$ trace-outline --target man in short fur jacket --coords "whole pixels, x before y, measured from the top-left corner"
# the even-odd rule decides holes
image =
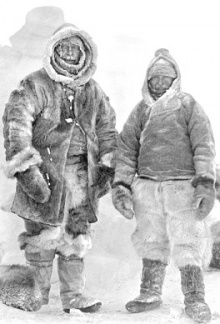
[[[215,197],[215,167],[214,162],[215,154],[213,134],[209,120],[202,108],[191,95],[182,92],[180,85],[180,74],[178,66],[167,50],[161,49],[155,52],[155,56],[148,68],[142,91],[143,100],[134,108],[124,126],[119,138],[119,148],[116,161],[115,179],[112,188],[112,197],[114,205],[119,212],[129,219],[135,214],[137,224],[136,229],[132,236],[132,241],[138,254],[143,260],[143,271],[140,295],[126,305],[127,310],[131,312],[145,311],[157,307],[161,304],[161,295],[166,266],[169,261],[171,250],[173,259],[181,273],[182,290],[185,296],[186,313],[195,320],[211,319],[210,310],[204,299],[204,289],[202,269],[202,263],[208,236],[205,218],[213,208]]]
[[[18,89],[13,91],[6,106],[3,118],[6,155],[7,164],[5,169],[8,177],[17,179],[16,192],[12,206],[11,211],[24,219],[26,230],[19,238],[21,248],[25,250],[25,255],[28,263],[36,269],[42,295],[42,304],[48,304],[53,259],[58,253],[58,271],[60,282],[60,292],[63,308],[67,313],[72,308],[93,312],[99,309],[101,302],[83,294],[84,284],[84,267],[83,258],[86,252],[91,246],[90,224],[97,221],[98,199],[109,191],[114,172],[112,163],[116,146],[117,133],[115,129],[115,113],[109,102],[108,98],[97,83],[92,78],[96,69],[97,49],[91,37],[85,32],[70,24],[65,24],[58,29],[50,39],[45,50],[42,69],[32,73],[22,80]]]

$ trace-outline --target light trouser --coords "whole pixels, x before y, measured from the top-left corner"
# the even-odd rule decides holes
[[[201,267],[206,263],[208,264],[211,256],[211,236],[205,220],[197,220],[195,211],[192,207],[193,195],[195,189],[191,186],[190,180],[184,180],[166,181],[160,182],[147,179],[137,178],[132,185],[133,198],[136,221],[136,229],[131,238],[138,255],[143,259],[146,258],[152,260],[158,260],[168,264],[171,253],[174,262],[179,268],[188,265],[193,265]]]

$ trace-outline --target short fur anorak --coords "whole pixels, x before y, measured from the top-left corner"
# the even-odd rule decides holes
[[[209,119],[203,109],[190,94],[182,93],[180,86],[180,74],[178,66],[169,53],[163,51],[157,54],[150,64],[147,70],[146,76],[142,90],[143,99],[133,110],[125,123],[119,139],[119,147],[117,155],[117,164],[114,182],[122,182],[130,186],[135,176],[140,176],[160,181],[178,179],[193,179],[202,176],[215,180],[215,145],[212,130]],[[155,101],[151,95],[148,86],[148,76],[150,69],[156,61],[162,58],[169,61],[174,67],[177,74],[177,77],[167,92]]]

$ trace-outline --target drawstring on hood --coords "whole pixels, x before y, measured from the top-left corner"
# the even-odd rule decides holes
[[[91,37],[84,31],[80,30],[75,26],[71,24],[66,23],[61,26],[55,31],[53,35],[48,42],[46,46],[44,55],[43,60],[43,65],[50,78],[57,82],[60,82],[74,88],[86,84],[93,75],[96,69],[97,53],[97,48]],[[63,39],[71,38],[74,39],[74,43],[80,48],[80,58],[78,64],[70,64],[59,58],[57,54],[55,49]]]

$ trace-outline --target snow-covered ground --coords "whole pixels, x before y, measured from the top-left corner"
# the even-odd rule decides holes
[[[163,291],[163,304],[161,308],[147,313],[131,314],[127,312],[124,306],[127,302],[139,294],[139,290],[141,271],[141,261],[136,255],[130,241],[130,236],[135,226],[135,222],[126,220],[115,211],[109,194],[101,200],[100,209],[99,222],[94,226],[93,248],[88,254],[85,260],[87,281],[86,284],[86,293],[89,293],[98,298],[104,303],[99,312],[94,314],[86,314],[76,310],[68,314],[63,313],[59,295],[59,286],[55,259],[49,305],[43,306],[38,312],[26,312],[9,307],[0,303],[0,323],[46,323],[65,323],[121,323],[176,324],[188,324],[193,323],[184,313],[183,297],[180,285],[180,277],[179,272],[172,263],[168,266]],[[219,294],[220,280],[220,271],[205,271],[206,300],[210,307],[213,315],[212,323],[220,323],[220,298]],[[7,247],[7,251],[2,258],[2,263],[15,263],[15,261],[24,264],[23,252],[18,249],[16,240],[16,236],[11,235],[10,238],[5,235],[5,242]],[[23,222],[13,214],[1,212],[1,219],[6,224],[14,224],[14,228],[15,232],[23,230]],[[215,211],[220,211],[218,204],[217,205]],[[3,233],[3,227],[1,227],[1,238]]]
[[[119,131],[133,106],[141,99],[141,87],[144,80],[145,70],[156,49],[164,46],[170,49],[180,66],[184,82],[192,93],[208,112],[213,123],[217,143],[219,148],[220,130],[217,115],[219,108],[218,73],[220,65],[217,44],[219,25],[217,1],[202,0],[198,1],[139,1],[120,1],[101,1],[23,0],[22,4],[26,4],[27,11],[41,5],[57,5],[63,9],[68,21],[89,32],[97,42],[99,53],[98,67],[95,78],[110,97],[111,102],[116,111]],[[93,248],[86,257],[86,288],[89,293],[102,300],[103,305],[100,311],[94,314],[84,314],[79,311],[74,311],[70,314],[63,313],[59,297],[59,287],[55,259],[49,306],[44,306],[37,312],[26,312],[6,306],[0,302],[0,323],[25,323],[29,324],[36,323],[52,324],[61,323],[95,323],[189,324],[193,322],[184,315],[183,296],[181,290],[179,272],[171,263],[168,267],[163,290],[163,304],[161,308],[147,313],[133,314],[128,313],[124,306],[127,302],[138,295],[141,275],[141,260],[136,256],[130,241],[130,236],[134,229],[136,222],[124,219],[113,207],[109,194],[101,200],[100,206],[99,221],[94,227]],[[50,9],[51,15],[48,20],[33,16],[33,26],[30,21],[13,35],[11,46],[0,45],[0,111],[2,116],[4,106],[11,91],[22,77],[42,66],[42,49],[49,32],[47,23],[54,24],[54,31],[63,19],[61,12]],[[25,263],[23,252],[18,249],[17,235],[24,230],[22,220],[12,213],[0,211],[0,261],[4,264]],[[207,271],[205,275],[206,293],[206,300],[210,307],[213,315],[212,322],[220,324],[220,271]],[[0,205],[7,206],[7,201],[14,194],[15,182],[6,179],[0,171]],[[19,7],[24,14],[24,7],[17,1],[7,0],[4,4],[10,17],[6,17],[4,26],[2,17],[1,33],[8,31],[6,27],[15,15],[20,22]],[[4,163],[4,155],[2,135],[0,133],[0,163]],[[220,208],[217,202],[212,216],[217,220],[220,215]],[[0,13],[5,16],[3,5]],[[0,122],[0,131],[2,134],[2,126]],[[59,13],[59,19],[55,18]]]

